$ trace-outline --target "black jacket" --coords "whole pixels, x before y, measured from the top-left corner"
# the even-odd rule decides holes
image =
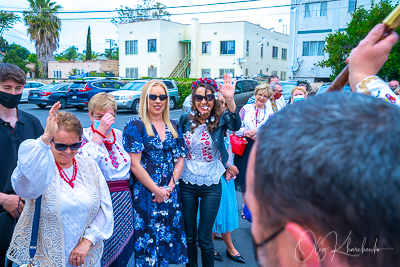
[[[218,148],[221,154],[222,163],[226,166],[229,156],[224,143],[224,138],[227,130],[236,131],[240,129],[241,125],[241,120],[237,110],[234,114],[228,110],[221,117],[217,128],[213,130],[210,134],[211,138]],[[189,123],[189,112],[185,112],[187,113],[182,114],[179,121],[180,124],[184,133],[191,131],[191,123]]]

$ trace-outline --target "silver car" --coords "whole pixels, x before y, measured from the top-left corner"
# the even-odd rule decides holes
[[[29,91],[33,89],[36,89],[41,87],[45,85],[44,84],[39,82],[30,82],[30,81],[26,83],[24,87],[21,99],[21,102],[27,102],[28,100]]]
[[[130,109],[136,115],[139,111],[139,103],[142,90],[146,82],[150,80],[135,80],[127,83],[120,89],[110,93],[115,97],[117,104],[118,109]],[[178,93],[178,88],[173,80],[162,80],[166,85],[168,89],[169,99],[169,106],[171,110],[175,108],[178,101],[179,101],[180,97]]]

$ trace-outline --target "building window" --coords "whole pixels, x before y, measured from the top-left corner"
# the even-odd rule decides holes
[[[245,76],[246,76],[250,75],[248,74],[249,72],[247,67],[245,71]]]
[[[221,41],[221,45],[220,54],[235,54],[235,41]]]
[[[158,51],[156,49],[156,39],[148,39],[148,52],[154,52]],[[150,75],[149,77],[151,77]]]
[[[279,79],[283,80],[286,80],[286,72],[285,71],[281,71],[281,78]]]
[[[262,70],[260,70],[260,74],[262,74]]]
[[[149,66],[148,71],[148,77],[155,78],[157,77],[157,69],[156,67],[150,68]]]
[[[246,56],[249,56],[249,40],[247,40],[246,43]]]
[[[305,17],[326,17],[327,15],[327,2],[317,2],[315,3],[311,3],[305,4]]]
[[[234,69],[220,69],[220,77],[223,77],[225,73],[231,73],[234,78]]]
[[[210,69],[202,69],[202,78],[211,78],[210,72],[211,73]]]
[[[138,68],[126,68],[126,78],[138,78]]]
[[[323,41],[311,41],[309,42],[303,42],[303,56],[319,56],[324,55],[323,49],[325,44],[325,42]]]
[[[349,4],[348,11],[349,13],[355,11],[355,10],[357,6],[357,1],[355,0],[349,0]]]
[[[211,42],[202,42],[202,54],[211,54]]]
[[[138,41],[136,40],[132,40],[134,41],[125,41],[125,53],[126,55],[133,54],[138,54]]]
[[[260,48],[261,50],[261,58],[263,58],[263,46],[262,44]]]
[[[282,60],[287,60],[287,49],[283,48],[282,49]]]
[[[273,46],[272,49],[272,58],[278,58],[278,47]]]
[[[61,76],[61,71],[59,70],[57,71],[53,71],[53,74],[54,78],[61,78],[62,74]]]
[[[277,75],[278,74],[277,71],[271,71],[271,75]]]

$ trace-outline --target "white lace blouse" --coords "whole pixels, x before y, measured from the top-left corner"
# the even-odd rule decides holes
[[[116,139],[115,144],[112,145],[112,150],[108,151],[104,143],[101,145],[91,141],[94,135],[90,131],[88,127],[83,130],[83,135],[82,146],[78,152],[86,156],[92,157],[97,163],[102,171],[107,181],[126,180],[130,178],[130,171],[131,159],[129,155],[125,150],[122,141],[123,143],[122,131],[114,128]],[[106,140],[111,142],[114,140]]]
[[[189,153],[185,159],[183,170],[180,178],[186,183],[209,186],[213,184],[218,184],[222,175],[226,171],[220,159],[221,154],[207,130],[206,123],[195,128],[194,133],[188,132],[185,135],[185,143]]]
[[[82,177],[82,172],[78,169],[76,178],[73,188],[58,175],[59,191],[59,214],[63,229],[60,229],[63,233],[64,244],[60,244],[65,250],[65,258],[66,266],[73,266],[68,263],[68,258],[72,251],[78,244],[81,237],[88,239],[94,244],[105,239],[111,237],[113,230],[113,210],[109,190],[103,175],[99,168],[97,172],[99,176],[100,202],[100,209],[87,229],[83,229],[92,206],[91,199],[88,192],[89,189]],[[19,158],[17,166],[12,175],[12,184],[15,191],[19,196],[28,199],[35,199],[44,193],[49,185],[55,172],[58,173],[54,157],[50,149],[50,146],[45,144],[40,137],[36,140],[32,139],[24,141],[20,146],[18,154]],[[64,170],[68,177],[72,177],[73,167]]]

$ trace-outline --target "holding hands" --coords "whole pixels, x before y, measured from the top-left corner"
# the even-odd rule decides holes
[[[61,106],[60,102],[56,102],[52,107],[49,112],[49,115],[46,122],[46,125],[44,133],[42,136],[42,141],[46,144],[48,145],[58,131],[57,117],[57,113]]]

